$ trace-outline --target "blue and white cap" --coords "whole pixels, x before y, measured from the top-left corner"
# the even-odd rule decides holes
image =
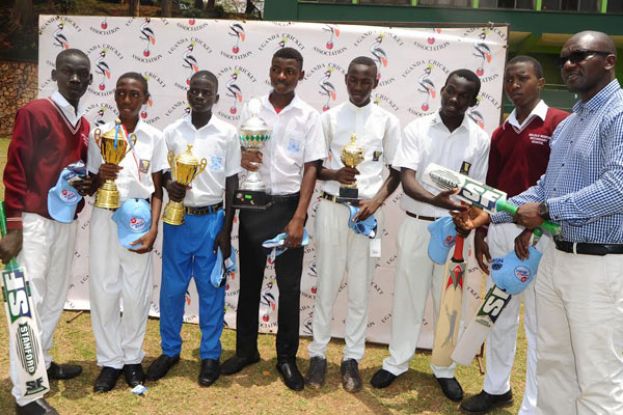
[[[530,283],[535,278],[542,255],[543,254],[534,247],[532,245],[529,249],[529,256],[525,261],[518,258],[514,250],[502,257],[493,258],[491,264],[491,277],[495,284],[506,292],[512,295],[516,295],[522,292]]]
[[[431,236],[429,241],[428,250],[428,254],[431,260],[436,263],[441,265],[446,263],[450,249],[455,245],[457,233],[456,228],[450,216],[445,216],[436,220],[427,227],[428,230]]]
[[[82,160],[69,165],[62,170],[57,181],[56,185],[49,190],[47,203],[48,207],[48,212],[53,219],[62,223],[71,223],[74,219],[76,212],[77,206],[83,197],[78,192],[70,183],[74,179],[82,177],[86,175],[86,168]]]
[[[224,261],[222,252],[219,246],[217,250],[217,255],[214,266],[211,272],[210,279],[211,284],[216,288],[224,286],[228,274],[236,271],[236,253],[235,249],[231,246],[231,253],[229,258]]]
[[[265,250],[267,255],[274,255],[275,257],[280,255],[288,249],[288,248],[284,246],[287,235],[285,232],[277,235],[273,239],[266,240],[261,244]],[[306,246],[309,244],[310,238],[305,228],[301,242],[301,246]]]
[[[356,233],[366,236],[371,239],[374,239],[377,233],[378,223],[376,219],[373,214],[369,216],[364,220],[356,220],[354,219],[358,212],[359,212],[360,208],[352,205],[347,205],[350,213],[349,217],[348,226]]]
[[[123,247],[130,249],[140,248],[140,246],[133,246],[129,244],[144,236],[151,228],[151,208],[149,203],[144,199],[136,199],[132,198],[123,202],[120,207],[116,210],[112,216],[113,221],[117,222],[118,236],[119,241]]]

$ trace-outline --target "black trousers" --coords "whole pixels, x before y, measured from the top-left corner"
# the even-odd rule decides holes
[[[291,197],[277,200],[266,211],[241,210],[239,216],[239,238],[240,286],[236,322],[237,326],[236,339],[236,354],[241,357],[249,357],[256,353],[259,321],[259,309],[262,286],[267,258],[262,242],[273,237],[282,232],[291,219],[297,207],[299,198],[298,194]],[[278,309],[278,327],[276,346],[278,361],[290,360],[296,357],[299,342],[300,284],[304,252],[303,247],[287,250],[276,258],[275,267],[277,285],[279,290]]]

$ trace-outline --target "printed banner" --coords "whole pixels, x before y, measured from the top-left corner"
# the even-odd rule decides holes
[[[117,77],[128,71],[140,72],[148,79],[151,98],[139,115],[143,120],[161,129],[189,112],[186,95],[189,79],[196,71],[206,69],[215,73],[219,80],[220,100],[214,111],[217,116],[235,125],[239,125],[241,106],[252,97],[267,94],[271,88],[268,75],[272,53],[285,46],[297,48],[304,56],[305,79],[300,83],[296,93],[321,112],[348,99],[344,79],[350,60],[358,56],[370,56],[378,66],[379,86],[373,93],[373,102],[396,114],[404,126],[413,119],[436,111],[440,104],[440,91],[449,73],[455,69],[468,68],[477,73],[483,83],[477,104],[467,115],[490,134],[499,123],[501,112],[502,83],[509,27],[492,25],[463,28],[406,28],[308,23],[187,19],[163,19],[81,16],[40,16],[39,78],[40,96],[49,96],[56,86],[50,76],[57,52],[70,47],[84,50],[91,59],[94,80],[83,100],[87,109],[87,117],[94,127],[114,119],[116,112],[113,96]],[[399,191],[384,205],[386,221],[383,231],[382,254],[371,286],[368,340],[387,344],[390,340],[394,266],[396,258],[395,235],[405,216],[398,206],[401,195]],[[88,243],[89,209],[80,215],[81,226],[67,309],[88,309]],[[309,335],[317,282],[315,250],[313,244],[307,247],[301,289],[301,334]],[[262,332],[277,332],[278,294],[273,269],[269,263],[261,295],[260,324]],[[470,261],[466,281],[466,315],[473,315],[481,294],[481,276],[474,261]],[[228,278],[226,304],[226,324],[234,328],[239,283],[237,274]],[[342,336],[346,310],[346,285],[342,285],[334,312],[334,335]],[[157,315],[160,280],[160,239],[154,253],[155,270],[152,314]],[[197,292],[192,283],[186,299],[186,321],[198,322]],[[432,340],[431,326],[432,316],[429,303],[419,346],[431,348]],[[312,203],[307,229],[313,235],[313,220],[318,199]]]

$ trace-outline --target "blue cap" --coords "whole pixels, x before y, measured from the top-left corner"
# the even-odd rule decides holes
[[[428,250],[428,255],[432,261],[438,264],[445,264],[450,250],[455,244],[457,234],[455,226],[450,216],[445,216],[436,220],[427,227],[428,230],[431,236],[429,241]]]
[[[129,249],[135,249],[141,247],[129,245],[133,242],[145,235],[151,229],[151,208],[149,203],[144,199],[128,199],[122,203],[120,207],[113,214],[112,219],[117,223],[118,233],[118,238],[122,246]]]
[[[53,219],[62,223],[71,223],[74,219],[77,207],[82,197],[74,187],[69,183],[74,179],[79,178],[86,175],[86,168],[83,162],[80,161],[69,165],[62,170],[55,186],[50,189],[48,193],[48,212]]]
[[[376,219],[373,214],[369,216],[364,220],[354,220],[354,218],[358,212],[359,212],[360,208],[352,205],[347,205],[349,209],[350,213],[349,217],[348,226],[356,233],[366,236],[371,239],[375,238],[377,231],[378,223]]]
[[[271,255],[274,250],[276,256],[280,255],[288,249],[284,246],[287,235],[285,232],[277,235],[273,239],[265,240],[262,244],[263,248],[265,248],[267,255]],[[301,242],[301,246],[307,246],[309,243],[309,236],[305,228]]]
[[[512,295],[520,294],[530,283],[535,278],[542,255],[542,253],[532,246],[529,249],[529,255],[528,259],[524,260],[519,259],[514,250],[502,257],[494,258],[491,263],[491,275],[492,279],[497,286]]]
[[[231,252],[230,256],[227,260],[223,261],[223,255],[220,246],[217,250],[217,254],[214,266],[211,272],[210,277],[210,282],[216,289],[225,285],[227,274],[236,271],[236,254],[235,249],[231,246]]]

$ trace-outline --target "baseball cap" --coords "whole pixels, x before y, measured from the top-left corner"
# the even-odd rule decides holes
[[[378,223],[376,219],[373,214],[369,216],[364,220],[355,220],[353,219],[359,211],[360,209],[358,206],[348,205],[350,213],[349,217],[348,226],[356,233],[361,234],[370,238],[370,239],[374,239],[376,235],[377,231]]]
[[[86,168],[83,162],[80,161],[69,165],[62,170],[55,186],[50,189],[48,193],[48,212],[53,219],[62,223],[71,223],[74,219],[77,207],[83,197],[78,192],[70,183],[71,179],[79,178],[86,175]]]
[[[119,241],[123,247],[130,249],[138,248],[141,246],[133,246],[129,244],[135,241],[145,235],[151,229],[151,211],[150,204],[144,199],[138,199],[132,198],[123,202],[120,207],[116,210],[112,216],[113,221],[117,223],[118,235]]]
[[[529,256],[525,261],[518,258],[514,250],[502,257],[493,258],[491,264],[491,275],[492,279],[497,286],[512,295],[520,294],[530,283],[536,275],[542,255],[543,254],[534,247],[532,245],[529,249]]]
[[[278,256],[287,250],[287,247],[284,246],[287,236],[288,235],[284,232],[275,236],[274,238],[266,240],[262,243],[263,248],[265,248],[266,254],[271,256],[274,251],[274,256]],[[301,246],[305,246],[309,244],[309,236],[305,228],[301,242]]]
[[[438,264],[445,264],[447,260],[450,249],[455,245],[456,237],[457,233],[456,228],[450,216],[445,216],[436,220],[427,227],[428,230],[431,236],[429,241],[428,250],[428,255],[432,261]]]
[[[212,285],[216,288],[222,287],[225,283],[227,274],[236,271],[236,254],[235,249],[231,246],[231,253],[229,258],[224,261],[222,252],[219,246],[217,250],[217,255],[214,266],[211,272],[210,277],[210,281]]]

